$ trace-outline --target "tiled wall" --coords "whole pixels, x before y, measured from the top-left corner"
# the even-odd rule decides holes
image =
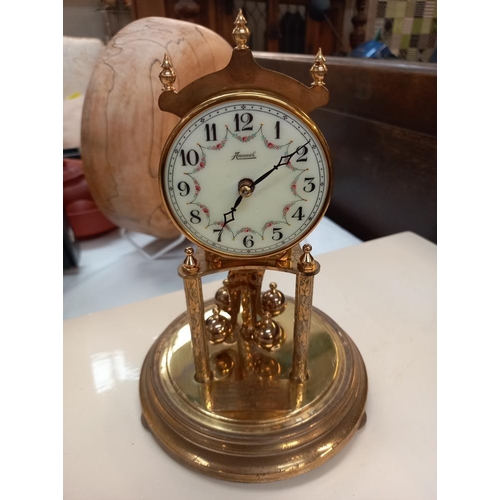
[[[437,45],[437,1],[421,1],[409,0],[407,1],[377,1],[376,6],[373,38],[380,29],[383,41],[391,50],[399,58],[411,61],[429,61]]]

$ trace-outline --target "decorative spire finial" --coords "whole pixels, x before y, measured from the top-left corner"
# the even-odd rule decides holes
[[[310,244],[305,244],[302,249],[303,253],[299,260],[299,264],[300,268],[304,271],[309,272],[315,271],[316,267],[316,262],[313,256],[311,255],[312,247]]]
[[[250,36],[250,31],[247,26],[246,27],[247,22],[242,12],[242,9],[240,9],[238,14],[234,23],[235,27],[232,32],[233,38],[236,44],[236,50],[248,49],[247,42]]]
[[[163,61],[161,65],[162,70],[159,75],[159,79],[163,85],[163,91],[173,91],[175,90],[173,86],[177,77],[172,64],[167,53],[165,52]]]
[[[322,49],[320,47],[315,58],[314,63],[310,70],[311,75],[313,79],[312,86],[323,86],[325,85],[323,81],[328,71],[325,64],[326,60],[322,53]]]
[[[194,257],[194,251],[192,247],[186,247],[185,250],[186,257],[183,263],[183,269],[188,272],[195,272],[199,270],[198,260]]]

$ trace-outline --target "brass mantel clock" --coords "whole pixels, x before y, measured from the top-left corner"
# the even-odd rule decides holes
[[[227,68],[195,81],[178,93],[174,91],[175,71],[166,55],[159,75],[164,87],[159,100],[160,108],[182,117],[165,145],[161,161],[160,187],[167,211],[180,231],[199,248],[196,253],[189,247],[178,272],[184,281],[187,311],[177,318],[155,342],[144,362],[140,384],[143,423],[167,452],[184,464],[205,474],[233,481],[262,482],[284,479],[307,471],[325,462],[340,450],[364,422],[368,380],[362,359],[352,340],[330,318],[312,306],[313,281],[321,266],[313,258],[310,245],[299,245],[321,219],[327,209],[333,189],[333,167],[327,142],[306,113],[328,102],[328,92],[323,83],[326,67],[320,50],[311,69],[313,82],[310,88],[282,74],[263,69],[256,64],[247,43],[250,31],[240,10],[233,33],[236,45]],[[295,297],[285,297],[274,282],[263,286],[265,269],[296,274]],[[208,274],[226,272],[226,278],[212,300],[204,302],[201,279]]]

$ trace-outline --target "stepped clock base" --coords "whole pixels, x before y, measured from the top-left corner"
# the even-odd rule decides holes
[[[202,473],[221,479],[240,482],[268,482],[289,478],[308,471],[326,462],[342,449],[366,420],[364,410],[367,393],[367,375],[361,355],[352,340],[334,321],[313,307],[308,358],[308,380],[302,384],[289,380],[293,347],[294,299],[288,297],[288,308],[278,319],[287,337],[277,351],[265,351],[240,339],[232,344],[226,343],[211,347],[211,365],[213,380],[206,384],[196,382],[187,313],[178,317],[155,342],[144,361],[140,382],[140,395],[143,412],[141,421],[162,447],[174,458],[183,464]],[[210,315],[214,302],[206,302],[206,317]]]

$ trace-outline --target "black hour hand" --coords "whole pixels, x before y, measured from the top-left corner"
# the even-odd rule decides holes
[[[223,227],[224,227],[230,222],[234,221],[235,219],[234,214],[242,200],[242,195],[239,195],[230,211],[224,214],[224,223]]]
[[[235,210],[234,208],[228,212],[224,214],[224,223],[223,227],[227,225],[229,223],[235,220],[234,214]]]
[[[227,212],[223,214],[224,216],[224,223],[221,228],[220,230],[214,230],[214,232],[220,232],[216,241],[221,242],[222,232],[226,225],[231,222],[235,220],[235,219],[234,215],[238,207],[242,200],[242,195],[239,195],[230,211]]]

